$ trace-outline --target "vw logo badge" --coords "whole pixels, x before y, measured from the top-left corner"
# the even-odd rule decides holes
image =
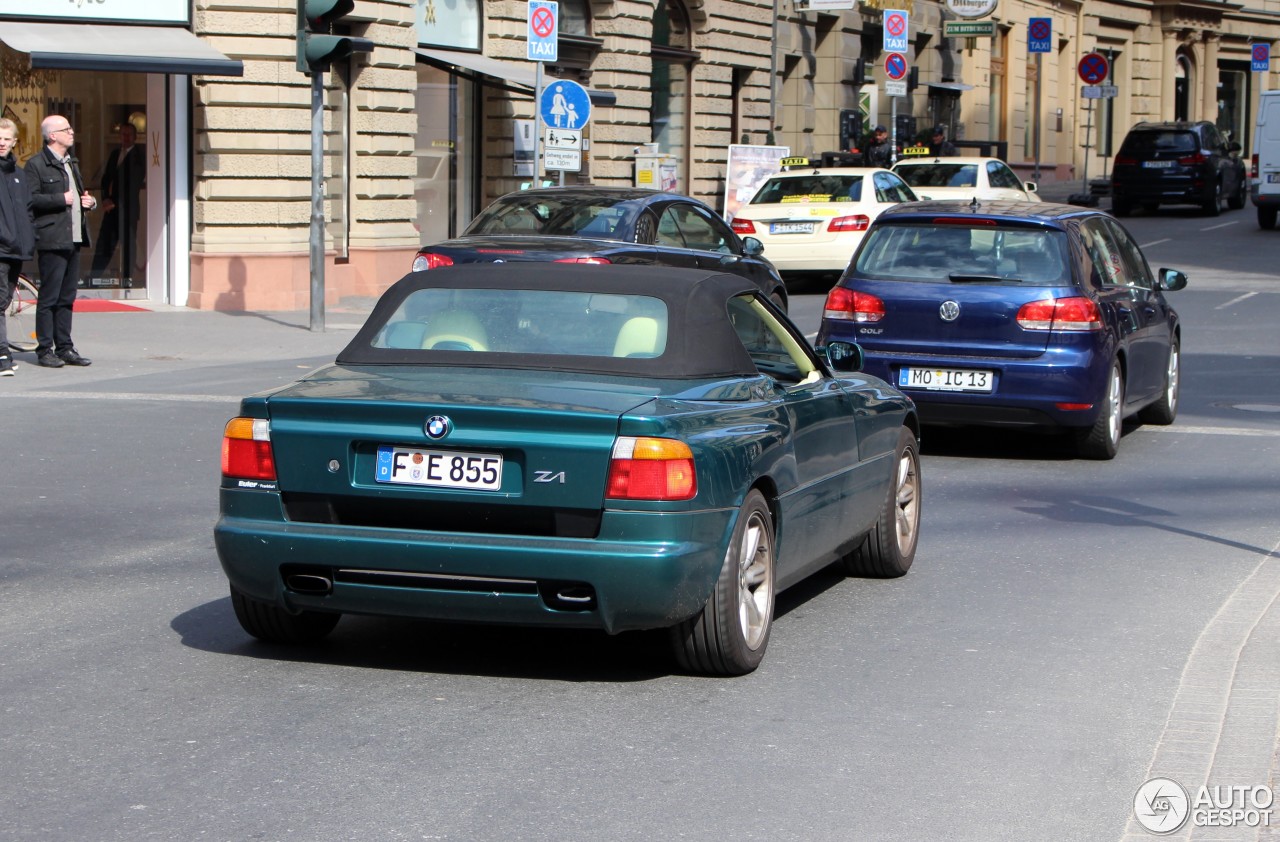
[[[427,436],[432,439],[440,439],[448,435],[452,428],[452,422],[447,416],[438,415],[428,418],[425,424],[424,430]]]
[[[960,305],[955,300],[947,300],[942,303],[939,309],[940,318],[944,321],[949,322],[955,321],[960,316]]]

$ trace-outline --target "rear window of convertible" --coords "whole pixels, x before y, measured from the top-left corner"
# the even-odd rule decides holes
[[[856,257],[855,272],[860,277],[888,280],[949,283],[954,277],[995,282],[1053,286],[1069,282],[1071,278],[1068,240],[1066,232],[1055,230],[925,223],[917,225],[895,224],[872,228]]]
[[[660,298],[638,295],[589,293],[577,291],[433,288],[411,292],[372,339],[372,346],[378,349],[456,351],[529,355],[562,355],[585,357],[659,357],[667,347],[668,307]]]

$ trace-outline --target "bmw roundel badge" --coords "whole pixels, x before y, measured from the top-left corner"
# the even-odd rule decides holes
[[[960,316],[960,307],[959,303],[953,300],[946,300],[941,305],[939,309],[940,318],[944,321],[949,322],[955,321]]]
[[[427,419],[424,428],[425,434],[432,439],[441,439],[448,435],[451,431],[453,426],[452,422],[447,416],[439,415],[435,415]]]

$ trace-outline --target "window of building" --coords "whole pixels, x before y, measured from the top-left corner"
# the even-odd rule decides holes
[[[692,49],[692,25],[686,9],[678,0],[662,0],[655,11],[653,24],[652,61],[653,65],[652,104],[650,115],[651,136],[661,152],[676,157],[680,170],[678,191],[689,190],[688,163],[692,67],[699,55]]]
[[[476,158],[474,146],[477,132],[476,85],[460,76],[420,63],[417,67],[418,82],[415,97],[415,110],[418,121],[415,146],[416,170],[414,185],[416,208],[416,222],[422,243],[436,242],[456,235],[475,212],[476,179],[471,176]]]

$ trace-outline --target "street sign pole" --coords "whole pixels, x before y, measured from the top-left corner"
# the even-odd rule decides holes
[[[1041,146],[1042,110],[1042,53],[1038,51],[1035,55],[1036,81],[1034,98],[1035,102],[1035,120],[1033,126],[1034,157],[1035,161],[1033,179],[1038,185],[1041,179]]]
[[[539,187],[543,173],[543,144],[541,139],[543,130],[541,111],[541,104],[544,91],[543,62],[536,62],[535,81],[535,121],[534,144],[535,151],[533,181],[533,187]]]

